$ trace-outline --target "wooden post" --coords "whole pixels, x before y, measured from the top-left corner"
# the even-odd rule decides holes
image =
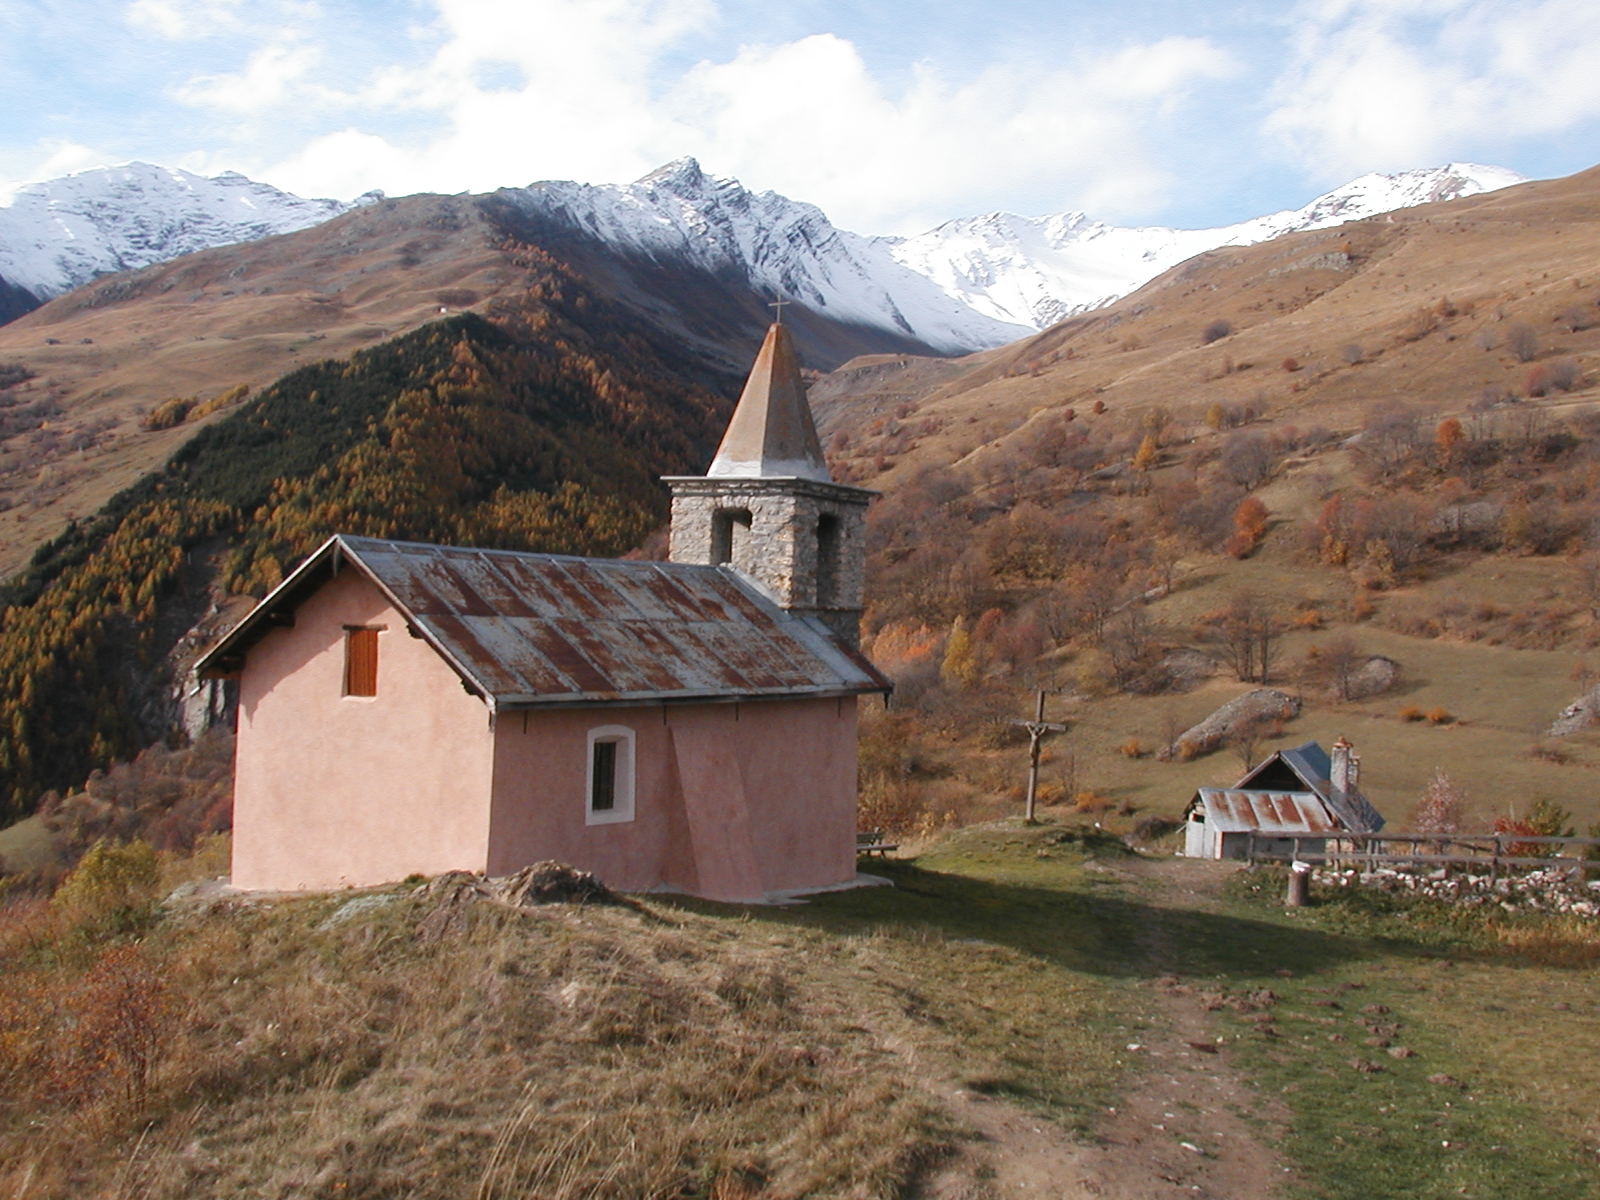
[[[1030,728],[1030,762],[1026,798],[1025,818],[1028,824],[1033,824],[1035,817],[1039,764],[1041,752],[1041,735]],[[1044,720],[1045,692],[1041,689],[1037,694],[1037,706],[1034,724],[1035,728],[1042,727]]]
[[[1026,792],[1025,813],[1025,823],[1034,824],[1035,818],[1038,778],[1042,742],[1050,733],[1065,732],[1066,725],[1056,723],[1048,723],[1044,720],[1046,697],[1046,692],[1040,689],[1037,693],[1036,715],[1033,721],[1013,721],[1012,724],[1019,725],[1028,731],[1030,742],[1029,773]]]
[[[1308,902],[1308,885],[1310,870],[1309,864],[1295,861],[1291,864],[1286,897],[1286,906],[1293,908],[1305,907]]]

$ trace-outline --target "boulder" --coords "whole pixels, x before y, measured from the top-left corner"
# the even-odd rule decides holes
[[[1600,686],[1597,686],[1564,709],[1547,731],[1546,736],[1552,738],[1565,737],[1591,727],[1600,722]]]
[[[556,903],[588,904],[593,903],[622,904],[626,903],[592,874],[559,862],[543,861],[530,865],[508,877],[491,879],[475,873],[460,871],[447,872],[418,887],[413,895],[429,903],[429,910],[414,931],[419,941],[433,942],[465,933],[468,908],[483,901],[519,908]]]
[[[1385,656],[1379,655],[1369,659],[1350,676],[1348,683],[1348,697],[1353,700],[1379,695],[1393,688],[1400,678],[1401,668],[1398,662]]]
[[[551,903],[620,903],[618,897],[591,873],[579,871],[568,865],[553,861],[542,861],[525,868],[502,880],[493,881],[498,897],[504,903],[520,907]]]
[[[1299,698],[1274,689],[1260,688],[1246,693],[1225,704],[1181,735],[1175,743],[1179,757],[1191,758],[1210,753],[1219,748],[1234,730],[1250,723],[1289,720],[1299,714],[1301,703]],[[1173,757],[1164,750],[1159,757],[1168,758]]]

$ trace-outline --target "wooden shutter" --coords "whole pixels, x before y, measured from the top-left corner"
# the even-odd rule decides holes
[[[345,696],[376,696],[378,655],[378,630],[374,628],[351,628],[346,630]]]
[[[616,741],[596,741],[593,745],[593,755],[591,785],[591,810],[598,812],[614,810],[615,802],[617,747]]]

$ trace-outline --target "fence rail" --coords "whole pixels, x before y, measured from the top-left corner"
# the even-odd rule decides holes
[[[1245,854],[1249,863],[1298,861],[1310,863],[1376,867],[1401,865],[1414,866],[1486,868],[1492,880],[1503,870],[1515,868],[1600,869],[1600,838],[1527,835],[1516,833],[1464,834],[1393,834],[1363,835],[1293,834],[1269,835],[1250,833]],[[1513,852],[1541,846],[1583,847],[1583,854],[1542,856]],[[1318,843],[1324,848],[1313,852],[1304,851],[1304,843]],[[1409,852],[1395,852],[1387,848],[1397,844],[1409,847]],[[1285,842],[1293,843],[1293,851],[1287,853],[1279,848]],[[1448,853],[1450,847],[1459,847],[1471,853]],[[1423,845],[1434,849],[1433,854],[1420,850]]]

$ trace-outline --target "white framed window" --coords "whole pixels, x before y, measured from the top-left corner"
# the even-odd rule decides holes
[[[625,726],[601,726],[589,730],[587,741],[587,763],[585,797],[586,823],[592,825],[631,822],[634,818],[635,776],[635,732]]]

